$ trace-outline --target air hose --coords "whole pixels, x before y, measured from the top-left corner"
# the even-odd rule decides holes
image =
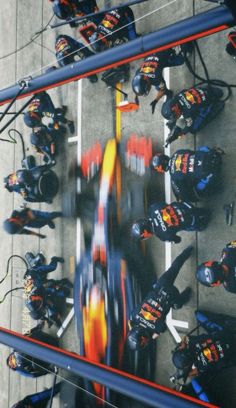
[[[11,255],[8,259],[7,264],[6,273],[4,277],[0,280],[0,284],[4,282],[4,281],[7,277],[9,273],[9,269],[10,263],[13,258],[18,258],[23,261],[27,270],[28,266],[27,263],[24,258],[18,255]],[[25,289],[22,287],[17,287],[12,289],[11,289],[5,293],[5,294],[1,300],[0,299],[0,304],[3,303],[6,298],[8,294],[12,293],[13,291]]]
[[[196,49],[204,71],[206,78],[201,77],[200,75],[195,72],[185,52],[182,53],[184,57],[186,65],[190,72],[197,80],[202,81],[195,85],[197,86],[203,84],[207,84],[209,88],[213,87],[214,86],[220,87],[227,88],[228,93],[224,99],[220,99],[223,101],[221,102],[226,102],[230,97],[232,93],[232,88],[236,87],[236,84],[228,84],[226,81],[218,79],[211,79],[206,65],[205,63],[197,41],[194,41],[195,47]]]

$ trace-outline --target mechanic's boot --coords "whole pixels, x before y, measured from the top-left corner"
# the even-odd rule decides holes
[[[68,280],[70,279],[64,278],[60,280],[60,284],[64,286],[63,287],[70,289],[73,288],[73,284]]]
[[[59,257],[55,256],[51,258],[51,261],[62,263],[64,263],[64,258],[63,257]]]
[[[72,121],[67,121],[67,123],[69,130],[71,134],[74,134],[75,130],[74,122]]]
[[[165,92],[166,100],[171,99],[173,96],[173,91],[167,89]]]
[[[49,228],[54,229],[55,229],[55,223],[52,221],[48,221],[48,224]]]
[[[56,111],[57,116],[61,118],[62,117],[64,117],[68,109],[66,105],[62,105],[62,108],[57,108]]]
[[[191,287],[187,287],[180,295],[181,296],[181,300],[180,303],[177,303],[173,305],[173,308],[177,310],[178,309],[179,309],[190,300],[191,295],[192,291]]]
[[[67,105],[62,105],[62,115],[65,116],[66,112],[67,114],[68,109]]]

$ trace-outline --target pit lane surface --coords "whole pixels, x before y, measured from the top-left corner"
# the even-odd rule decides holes
[[[197,284],[194,275],[196,265],[207,259],[218,259],[225,244],[236,237],[235,222],[232,227],[226,226],[222,206],[235,198],[234,186],[235,182],[236,153],[234,143],[236,121],[234,113],[235,105],[234,94],[227,103],[224,112],[195,138],[190,135],[171,146],[171,152],[183,147],[193,148],[205,144],[211,147],[217,145],[225,150],[223,173],[224,177],[224,188],[218,195],[206,202],[206,206],[212,209],[212,218],[208,228],[199,234],[183,232],[181,245],[171,245],[171,256],[172,260],[185,246],[191,243],[195,246],[194,254],[182,269],[176,282],[179,290],[191,285],[193,292],[190,302],[179,311],[173,311],[174,318],[189,322],[189,330],[195,327],[194,309],[202,308],[235,315],[235,296],[220,288],[207,289]],[[36,252],[41,249],[48,259],[54,255],[65,256],[65,264],[50,276],[54,277],[65,276],[73,280],[73,264],[76,254],[76,225],[72,219],[56,220],[56,230],[45,229],[48,239],[39,241],[36,237],[21,236],[11,237],[1,230],[1,277],[5,272],[7,260],[12,253],[22,255],[29,250]],[[3,38],[0,57],[26,43],[32,34],[48,22],[51,15],[51,4],[45,0],[33,4],[28,0],[15,1],[11,0],[7,3],[1,0],[2,12],[0,18],[1,39]],[[107,89],[101,81],[93,85],[86,78],[82,82],[82,152],[92,146],[95,141],[100,140],[104,141],[115,135],[115,104],[113,91]],[[46,49],[37,44],[45,45],[53,52],[55,37],[58,33],[65,33],[79,37],[75,29],[67,27],[56,31],[49,31],[21,52],[0,61],[0,86],[5,87],[20,78],[39,69],[56,58]],[[152,116],[149,104],[155,97],[155,90],[146,98],[141,98],[140,111],[122,115],[122,136],[125,141],[132,132],[142,135],[150,136],[157,142],[159,151],[163,149],[164,137],[164,124],[160,114],[161,102],[157,105],[156,112]],[[6,367],[5,361],[9,352],[6,347],[1,347],[1,368],[2,372],[1,391],[1,408],[9,407],[24,396],[37,390],[42,390],[44,385],[51,386],[52,379],[50,375],[34,380],[25,378],[9,371]],[[225,54],[226,31],[198,41],[211,77],[222,78],[231,83],[235,83],[235,61]],[[155,13],[137,23],[137,32],[148,33],[177,20],[202,11],[210,6],[204,1],[177,0],[174,4]],[[26,331],[34,322],[29,321],[23,309],[22,292],[14,292],[1,306],[1,325],[22,332]],[[61,194],[67,190],[67,173],[70,161],[77,155],[77,145],[68,143],[65,138],[56,168],[61,184],[60,192],[52,204],[33,204],[32,208],[41,208],[47,210],[61,209]],[[158,383],[170,386],[169,375],[174,372],[169,352],[174,348],[175,342],[170,333],[166,331],[157,342],[157,361],[156,378]],[[63,104],[69,107],[68,117],[77,120],[77,83],[73,83],[49,92],[56,106]],[[20,169],[21,153],[20,144],[12,145],[1,142],[1,172],[3,177],[15,169]],[[156,275],[160,276],[166,268],[166,245],[154,238],[147,243],[147,255],[153,257]],[[194,79],[184,66],[170,69],[170,86],[175,92],[194,84]],[[18,208],[22,203],[21,198],[6,191],[1,183],[0,187],[1,191],[1,221],[8,217],[13,208]],[[10,288],[21,285],[22,267],[17,262],[1,288],[1,296]],[[132,7],[136,18],[171,1],[148,0],[149,2]],[[77,352],[78,344],[73,323],[61,342],[64,347]],[[28,147],[30,130],[24,126],[21,116],[14,124],[16,129],[23,132],[26,144]],[[159,175],[157,188],[161,195],[164,191],[164,178]],[[198,58],[194,56],[193,61],[198,74],[202,72]],[[131,79],[140,63],[131,63]],[[132,95],[130,81],[123,89]],[[22,101],[16,103],[16,109],[22,106]],[[102,7],[102,1],[97,4]],[[53,406],[58,406],[54,400]]]

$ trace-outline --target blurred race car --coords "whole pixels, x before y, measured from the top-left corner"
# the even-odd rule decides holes
[[[110,139],[106,146],[102,162],[97,205],[95,212],[94,226],[90,249],[87,249],[81,260],[76,272],[74,292],[75,296],[74,300],[78,332],[80,340],[80,354],[91,360],[117,368],[125,370],[131,373],[150,379],[155,371],[153,364],[155,360],[152,345],[144,353],[132,352],[126,348],[126,336],[128,329],[128,322],[130,314],[134,307],[142,298],[140,281],[144,270],[146,270],[140,248],[134,247],[129,249],[129,243],[126,242],[126,250],[121,250],[117,244],[118,240],[116,239],[117,231],[121,233],[117,219],[114,215],[114,205],[110,199],[117,161],[117,145],[115,139]],[[85,387],[87,391],[96,397],[87,397],[87,402],[91,407],[104,405],[105,401],[116,403],[123,397],[115,395],[111,390],[107,389],[101,384],[85,381]],[[129,406],[127,401],[125,406]]]

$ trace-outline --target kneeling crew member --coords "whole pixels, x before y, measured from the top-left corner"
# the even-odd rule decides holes
[[[172,359],[173,363],[178,370],[178,378],[192,378],[207,373],[214,373],[222,369],[235,363],[235,337],[233,332],[211,319],[210,321],[205,312],[197,311],[195,314],[199,324],[203,326],[207,332],[203,334],[185,336],[173,352]]]
[[[168,120],[167,126],[173,131],[174,128],[174,133],[170,142],[173,141],[179,137],[188,133],[194,133],[200,130],[208,123],[215,118],[218,113],[224,108],[224,102],[219,99],[222,98],[223,94],[222,89],[210,87],[212,88],[198,86],[187,89],[184,89],[172,98],[163,103],[161,112],[163,117]]]
[[[90,44],[94,52],[100,52],[112,47],[137,38],[137,35],[135,27],[134,18],[133,12],[130,7],[124,7],[106,13],[101,22],[98,26],[95,32],[89,37]]]
[[[191,254],[193,247],[189,246],[175,259],[171,266],[159,279],[145,298],[141,305],[135,308],[131,315],[130,322],[131,329],[127,336],[128,343],[131,349],[136,350],[146,347],[150,339],[156,339],[160,333],[164,332],[166,329],[165,319],[171,307],[178,309],[182,307],[189,299],[191,291],[191,288],[186,288],[182,293],[174,286],[174,282],[182,266]]]
[[[177,150],[172,157],[160,153],[153,156],[152,163],[152,168],[158,172],[161,173],[169,171],[171,178],[172,189],[175,195],[178,200],[185,200],[196,201],[207,196],[209,193],[214,192],[214,188],[219,180],[219,178],[222,162],[222,156],[223,152],[219,149],[215,148],[210,149],[208,146],[203,146],[194,151],[186,149]]]
[[[45,118],[49,118],[53,121],[47,125],[49,131],[53,129],[58,131],[60,127],[60,123],[67,124],[71,133],[75,132],[74,131],[74,125],[73,121],[70,121],[65,118],[65,114],[67,109],[66,105],[62,108],[55,108],[51,98],[47,92],[41,92],[37,94],[36,93],[35,97],[28,106],[27,110],[24,114],[24,121],[27,126],[36,130],[43,125],[44,125],[43,120]]]
[[[236,277],[235,273],[236,267],[236,241],[232,241],[226,245],[222,252],[220,261],[207,261],[203,263],[198,267],[196,275],[198,281],[204,285],[210,287],[219,286],[222,284],[227,291],[234,293],[236,293]]]
[[[162,51],[146,57],[144,61],[136,72],[134,77],[132,81],[132,86],[134,93],[138,96],[147,96],[150,91],[153,85],[157,91],[156,98],[152,101],[150,105],[152,109],[152,113],[154,113],[156,105],[161,98],[165,95],[169,98],[173,97],[173,92],[168,89],[165,81],[163,77],[163,69],[167,67],[171,67],[176,66],[183,65],[185,61],[183,55],[177,55],[174,49],[170,49],[168,50]]]
[[[149,209],[149,217],[137,220],[132,227],[132,235],[134,239],[142,240],[150,238],[153,234],[161,240],[177,243],[181,242],[181,238],[177,234],[178,232],[183,230],[188,231],[200,231],[206,228],[209,221],[209,213],[206,209],[200,208],[195,208],[192,204],[185,202],[173,202],[168,205],[164,202],[160,202],[151,205]]]
[[[87,47],[73,38],[67,35],[59,35],[56,39],[55,48],[57,61],[60,67],[63,67],[79,60],[87,58],[95,54]],[[95,74],[88,77],[88,78],[92,84],[98,81],[98,76]]]

